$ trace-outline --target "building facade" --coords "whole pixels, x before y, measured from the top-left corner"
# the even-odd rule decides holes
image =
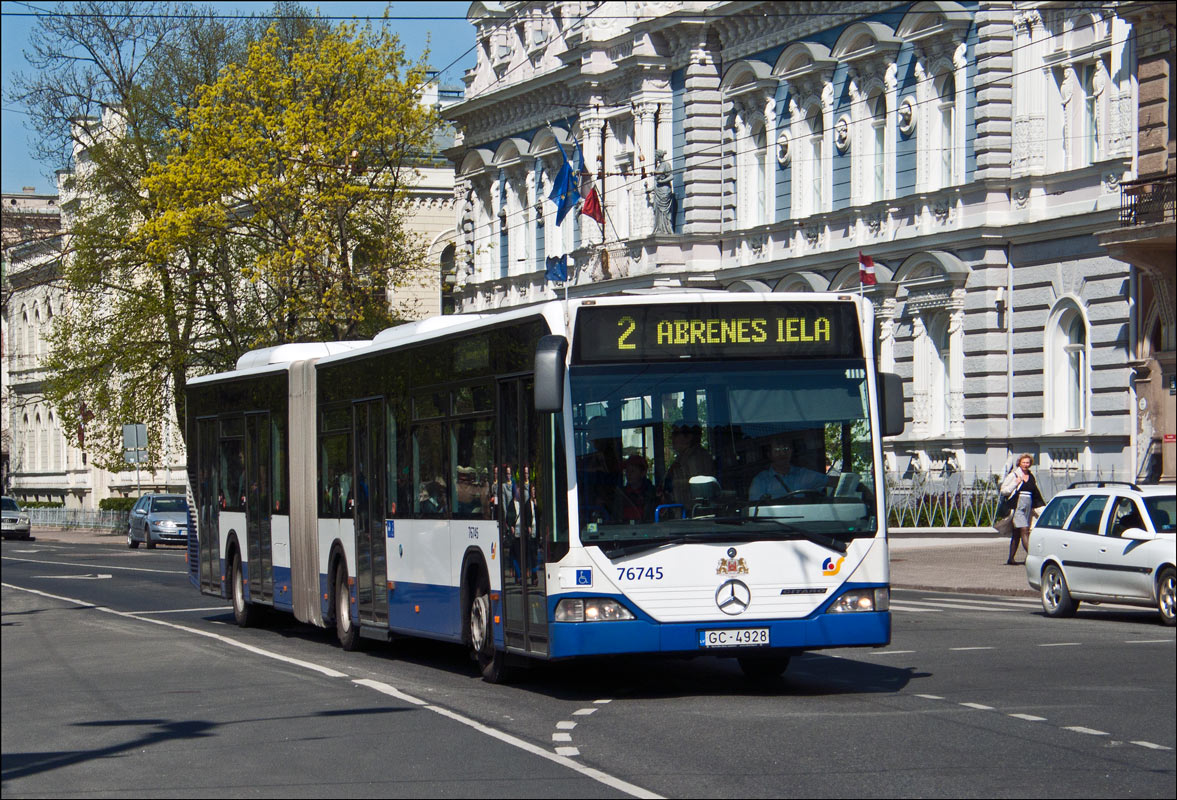
[[[454,160],[460,208],[455,297],[462,312],[555,298],[543,268],[550,256],[568,256],[570,296],[667,286],[748,291],[863,291],[875,303],[879,366],[903,375],[909,416],[905,433],[886,443],[887,468],[900,475],[996,475],[1024,451],[1059,481],[1083,474],[1132,479],[1148,470],[1138,406],[1134,321],[1164,313],[1157,291],[1142,292],[1138,269],[1101,243],[1099,232],[1117,226],[1123,185],[1137,177],[1138,26],[1113,3],[947,2],[904,3],[474,2],[467,15],[477,31],[478,63],[466,74],[466,99],[447,112],[458,128]],[[605,209],[605,224],[572,212],[558,225],[550,196],[565,159],[585,164],[580,196],[595,187]],[[859,253],[876,263],[877,285],[859,287]]]

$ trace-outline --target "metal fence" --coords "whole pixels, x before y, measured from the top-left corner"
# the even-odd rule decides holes
[[[974,471],[968,472],[904,475],[890,473],[886,476],[889,524],[894,527],[991,527],[996,520],[1000,500],[998,490],[1002,475]],[[1131,479],[1113,470],[1041,470],[1034,473],[1040,491],[1046,501],[1076,481],[1106,481]]]
[[[129,511],[71,509],[62,508],[29,508],[31,526],[59,528],[71,528],[102,529],[118,531],[125,531],[128,523]]]

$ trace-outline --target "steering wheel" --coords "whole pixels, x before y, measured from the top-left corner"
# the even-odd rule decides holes
[[[815,502],[823,500],[826,497],[824,491],[819,489],[808,489],[806,490],[794,490],[777,499],[786,503]]]

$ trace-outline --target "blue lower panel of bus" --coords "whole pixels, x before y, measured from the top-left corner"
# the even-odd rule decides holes
[[[742,619],[738,621],[670,623],[660,623],[648,618],[626,621],[579,623],[550,623],[550,658],[629,653],[675,653],[690,652],[722,655],[728,648],[704,649],[700,643],[702,632],[709,630],[755,628],[769,628],[769,646],[739,651],[783,649],[802,650],[844,646],[882,646],[890,643],[891,612],[858,612],[835,614],[819,612],[807,618],[782,620]]]

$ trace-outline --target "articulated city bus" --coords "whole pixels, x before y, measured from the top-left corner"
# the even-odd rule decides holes
[[[420,636],[466,644],[474,651],[486,680],[501,680],[508,658],[562,659],[611,654],[708,654],[734,657],[751,677],[779,676],[793,654],[809,649],[884,645],[890,640],[889,579],[880,437],[903,430],[903,401],[898,376],[875,373],[871,304],[853,295],[694,292],[616,296],[555,302],[494,314],[443,317],[390,329],[369,342],[287,345],[245,354],[234,371],[189,382],[187,424],[191,502],[189,578],[204,593],[231,599],[237,623],[248,625],[260,605],[291,612],[300,621],[335,629],[343,648],[354,649],[362,637]]]

